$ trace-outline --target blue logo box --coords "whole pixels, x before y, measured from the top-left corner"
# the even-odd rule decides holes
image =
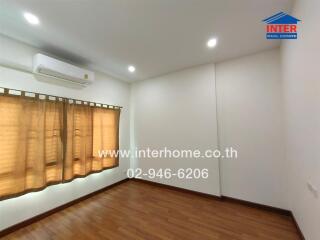
[[[266,36],[267,39],[297,39],[297,33],[267,33]]]

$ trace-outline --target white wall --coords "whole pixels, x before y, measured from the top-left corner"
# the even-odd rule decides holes
[[[280,53],[279,49],[276,49],[216,64],[216,71],[219,137],[221,149],[231,146],[238,150],[238,159],[221,159],[222,195],[272,206],[286,209],[285,198],[285,166],[283,122],[283,114],[281,88]]]
[[[292,15],[302,20],[298,27],[298,40],[282,42],[282,50],[283,86],[284,91],[286,126],[286,138],[287,146],[286,150],[289,178],[289,205],[303,232],[307,240],[320,240],[320,143],[320,46],[319,42],[320,36],[320,30],[319,26],[320,18],[320,1],[316,0],[307,0],[305,1],[296,1]],[[318,190],[318,196],[307,188],[308,181]]]
[[[82,179],[77,179],[70,183],[62,184],[51,186],[42,191],[34,193],[30,193],[20,197],[4,201],[0,201],[0,230],[46,211],[99,189],[126,178],[125,170],[129,167],[129,159],[120,159],[120,167],[95,174]],[[74,89],[47,83],[36,80],[33,75],[1,67],[0,68],[0,86],[5,87],[25,90],[60,96],[111,104],[123,106],[124,107],[121,113],[120,126],[120,149],[129,149],[129,113],[130,91],[130,85],[126,83],[118,81],[100,73],[95,73],[97,74],[95,83],[83,89]],[[29,46],[4,37],[0,36],[0,47],[1,59],[5,59],[31,67],[33,54],[40,51]]]
[[[217,150],[217,137],[215,91],[215,68],[213,64],[209,64],[177,72],[156,78],[134,83],[132,87],[132,107],[133,115],[131,121],[133,122],[134,134],[133,144],[140,149],[145,149],[149,147],[152,149],[162,149],[166,147],[170,149],[198,149],[203,151],[207,149]],[[220,195],[219,179],[219,164],[217,159],[188,159],[184,158],[176,159],[153,159],[141,158],[136,160],[136,167],[141,168],[145,171],[149,168],[161,169],[170,168],[175,172],[180,168],[207,168],[209,171],[209,178],[197,180],[179,179],[175,177],[170,180],[158,179],[152,180],[170,185],[215,195]]]

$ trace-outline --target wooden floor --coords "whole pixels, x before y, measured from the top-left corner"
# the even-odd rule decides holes
[[[127,240],[136,239],[146,240],[161,239],[201,240],[208,239],[231,240],[257,240],[262,239],[277,240],[299,240],[298,234],[290,217],[229,202],[225,202],[178,191],[151,185],[142,182],[128,181],[64,210],[56,213],[40,221],[19,230],[2,239],[37,239],[42,240],[57,239],[62,240],[75,239],[79,240],[102,239],[123,239]]]

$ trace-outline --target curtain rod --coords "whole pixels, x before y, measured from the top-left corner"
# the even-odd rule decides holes
[[[91,103],[95,105],[94,106],[100,105],[101,107],[106,106],[108,106],[105,108],[116,109],[120,109],[124,108],[122,106],[118,106],[109,104],[98,103],[90,101],[81,100],[77,99],[69,98],[62,97],[48,94],[38,93],[30,91],[26,91],[22,90],[9,88],[3,87],[0,86],[0,89],[3,89],[3,92],[0,92],[0,96],[2,94],[7,94],[14,95],[16,94],[11,94],[8,92],[12,91],[16,91],[22,93],[20,94],[30,93],[36,95],[42,95],[48,97],[53,97],[57,99],[61,99],[70,101],[71,100],[75,102],[82,102],[80,103],[86,102],[90,105]]]

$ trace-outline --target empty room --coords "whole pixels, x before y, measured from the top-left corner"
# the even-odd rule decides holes
[[[129,240],[320,240],[320,91],[320,1],[313,0],[54,0],[0,0],[0,240]]]

